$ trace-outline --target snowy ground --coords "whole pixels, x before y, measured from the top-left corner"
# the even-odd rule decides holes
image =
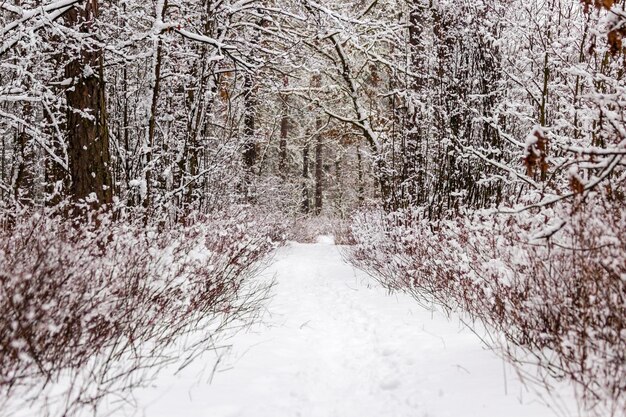
[[[342,261],[340,253],[328,238],[315,245],[291,244],[279,251],[275,265],[267,272],[276,278],[275,296],[268,308],[266,323],[234,338],[231,353],[221,361],[209,385],[212,363],[196,363],[178,376],[162,376],[155,384],[156,388],[142,391],[138,395],[139,407],[134,416],[157,417],[400,417],[404,416],[419,417],[530,417],[554,416],[555,412],[538,401],[536,396],[526,390],[493,354],[483,349],[476,336],[455,322],[422,309],[410,297],[389,295],[368,278]]]

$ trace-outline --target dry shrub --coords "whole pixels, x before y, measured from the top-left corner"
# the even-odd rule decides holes
[[[315,243],[318,237],[324,235],[334,235],[334,225],[336,220],[323,216],[302,216],[294,219],[289,229],[288,235],[288,239],[300,243]]]
[[[432,224],[417,211],[390,214],[371,213],[358,216],[351,232],[356,243],[347,253],[349,261],[377,278],[388,288],[409,292],[422,303],[435,304],[449,311],[455,311],[483,324],[494,333],[492,347],[520,369],[529,361],[538,366],[540,372],[538,381],[548,386],[552,378],[570,381],[575,387],[580,406],[591,416],[622,416],[626,407],[626,213],[620,204],[609,204],[607,199],[591,196],[584,202],[572,202],[559,208],[510,216],[478,215]]]
[[[26,409],[41,415],[73,416],[88,411],[95,414],[104,400],[131,398],[133,388],[146,384],[162,367],[174,363],[187,364],[196,356],[213,347],[214,339],[230,326],[244,325],[253,319],[268,292],[270,284],[253,284],[248,279],[262,268],[276,244],[272,237],[282,234],[276,224],[243,211],[214,217],[197,216],[195,224],[164,229],[126,221],[113,221],[110,216],[102,216],[90,223],[75,224],[41,214],[29,215],[10,222],[0,232],[0,416]]]
[[[299,243],[316,243],[319,236],[333,236],[336,245],[350,245],[354,243],[352,236],[351,223],[343,219],[324,216],[303,216],[295,218],[291,224],[287,236],[288,239]]]

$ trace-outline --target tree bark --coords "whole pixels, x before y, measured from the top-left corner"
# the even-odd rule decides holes
[[[407,108],[409,113],[406,119],[406,138],[404,142],[402,176],[402,191],[403,201],[398,203],[403,206],[418,203],[419,196],[424,194],[424,167],[425,160],[422,149],[423,131],[421,124],[422,120],[422,115],[419,107],[426,84],[425,50],[423,44],[424,26],[426,22],[426,16],[427,8],[423,0],[414,0],[409,16],[409,51],[412,70],[417,76],[413,78],[410,85],[412,102]]]
[[[255,115],[256,101],[254,96],[252,75],[246,73],[244,83],[244,96],[245,104],[244,127],[244,135],[245,141],[243,151],[243,156],[245,165],[249,172],[252,172],[257,158],[256,144],[254,139],[255,129]]]
[[[72,80],[72,87],[66,90],[68,148],[72,195],[76,202],[87,198],[90,207],[95,208],[112,203],[112,178],[110,170],[111,161],[110,157],[103,72],[103,52],[99,46],[87,41],[76,48],[75,55],[70,56],[65,67],[65,77]],[[83,5],[74,7],[65,16],[67,25],[88,37],[93,34],[92,27],[98,15],[98,0],[88,0]]]
[[[279,154],[279,173],[284,181],[287,177],[287,141],[289,133],[289,121],[288,96],[285,94],[281,94],[282,108],[282,113],[280,131]],[[285,75],[283,84],[284,88],[288,87],[288,79]]]
[[[153,172],[154,168],[152,165],[155,143],[156,127],[156,114],[158,109],[158,105],[161,86],[161,72],[163,56],[163,42],[160,36],[156,41],[154,62],[153,66],[152,93],[150,113],[148,124],[148,131],[145,172],[146,194],[143,198],[143,206],[146,208],[150,207],[154,178]],[[163,20],[167,7],[167,0],[162,1],[162,9],[157,8],[156,13],[156,18],[159,22]]]
[[[317,215],[321,214],[323,206],[323,139],[320,131],[323,123],[320,116],[318,114],[316,118],[315,153],[315,200],[314,213]],[[321,77],[319,74],[315,74],[312,79],[312,87],[317,88],[321,87]]]
[[[358,144],[356,149],[357,155],[357,161],[358,179],[357,196],[359,205],[362,205],[365,199],[365,188],[364,177],[365,177],[362,158],[361,150]]]
[[[303,155],[302,176],[303,180],[302,184],[302,211],[307,214],[310,212],[310,199],[308,186],[309,174],[309,157],[310,147],[308,139],[303,149]]]
[[[323,145],[322,136],[319,132],[316,136],[315,157],[315,214],[320,215],[323,207]]]
[[[245,198],[249,201],[254,200],[254,194],[252,187],[254,172],[254,168],[257,158],[256,142],[254,137],[255,133],[255,122],[256,98],[253,89],[253,79],[251,74],[245,73],[244,88],[243,94],[244,100],[244,140],[242,156],[245,167],[245,176],[243,185]]]

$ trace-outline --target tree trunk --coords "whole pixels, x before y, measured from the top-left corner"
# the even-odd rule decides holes
[[[422,121],[422,115],[419,109],[424,91],[426,75],[425,54],[423,39],[427,8],[423,0],[414,0],[409,16],[409,53],[412,70],[417,76],[412,79],[410,87],[412,94],[412,105],[407,106],[409,113],[407,119],[405,146],[403,150],[402,187],[403,201],[399,203],[404,206],[417,203],[420,195],[424,195],[424,159],[422,147],[423,136]]]
[[[282,114],[280,130],[279,155],[279,173],[284,181],[287,177],[287,142],[289,131],[289,121],[288,96],[285,94],[281,94],[282,110]],[[283,84],[285,88],[288,87],[288,79],[285,75]]]
[[[106,116],[105,91],[103,76],[103,52],[99,46],[85,42],[69,58],[65,68],[65,77],[73,80],[72,87],[66,91],[68,109],[67,114],[68,149],[71,180],[71,192],[75,201],[87,199],[90,207],[95,208],[111,204],[113,195],[112,190],[111,164]],[[65,16],[67,25],[89,37],[93,23],[98,15],[98,0],[88,0],[83,5],[74,7]]]
[[[245,196],[248,201],[254,200],[254,194],[252,190],[252,185],[254,172],[254,168],[257,158],[256,142],[254,137],[255,133],[255,118],[256,100],[253,89],[253,80],[251,74],[246,73],[244,81],[244,90],[243,94],[245,111],[244,116],[244,130],[243,159],[246,170],[243,187]]]
[[[244,135],[245,141],[243,151],[243,156],[245,165],[249,172],[252,172],[257,158],[256,144],[254,139],[255,129],[255,113],[256,101],[254,96],[252,75],[246,73],[244,83],[244,96],[245,104],[244,127]]]
[[[315,157],[315,214],[320,215],[323,207],[323,145],[322,136],[319,132],[316,136]],[[320,123],[318,119],[318,129]]]
[[[365,197],[365,188],[364,177],[365,177],[362,158],[361,150],[359,145],[357,145],[357,160],[358,180],[357,195],[359,206],[363,204]]]
[[[159,36],[155,45],[152,80],[152,93],[150,113],[148,124],[148,132],[146,157],[145,176],[146,187],[144,196],[140,196],[143,198],[143,206],[146,208],[150,207],[154,180],[153,172],[154,168],[152,165],[155,143],[156,127],[156,114],[158,109],[158,105],[161,86],[161,73],[163,54],[163,41]],[[155,18],[159,21],[163,21],[167,7],[167,0],[164,0],[161,4],[163,9],[157,8]]]
[[[317,115],[316,118],[315,152],[315,204],[314,211],[316,215],[320,215],[323,207],[323,139],[320,131],[323,123],[319,115]],[[317,88],[321,87],[321,76],[317,74],[312,77],[312,87]]]
[[[310,146],[307,140],[303,150],[303,155],[302,176],[303,180],[302,193],[302,211],[308,214],[310,211],[310,201],[308,185],[309,175],[309,156]]]

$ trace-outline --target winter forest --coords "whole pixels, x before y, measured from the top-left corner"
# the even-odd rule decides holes
[[[288,417],[519,416],[626,417],[626,0],[0,0],[0,416],[192,416],[191,412],[140,412],[143,392],[161,384],[163,376],[216,365],[225,345],[231,353],[256,337],[280,340],[274,347],[250,351],[227,372],[213,372],[214,384],[203,385],[204,416]],[[437,375],[453,365],[437,366],[444,354],[468,364],[465,372]],[[430,323],[448,344],[433,346],[419,331]],[[453,395],[466,395],[490,408],[475,413]],[[512,384],[532,406],[545,408],[521,408]],[[478,380],[471,363],[492,375]],[[485,362],[466,352],[470,344]],[[171,410],[178,410],[178,400],[167,400]],[[236,383],[219,382],[241,373]],[[232,396],[234,405],[216,407]]]

